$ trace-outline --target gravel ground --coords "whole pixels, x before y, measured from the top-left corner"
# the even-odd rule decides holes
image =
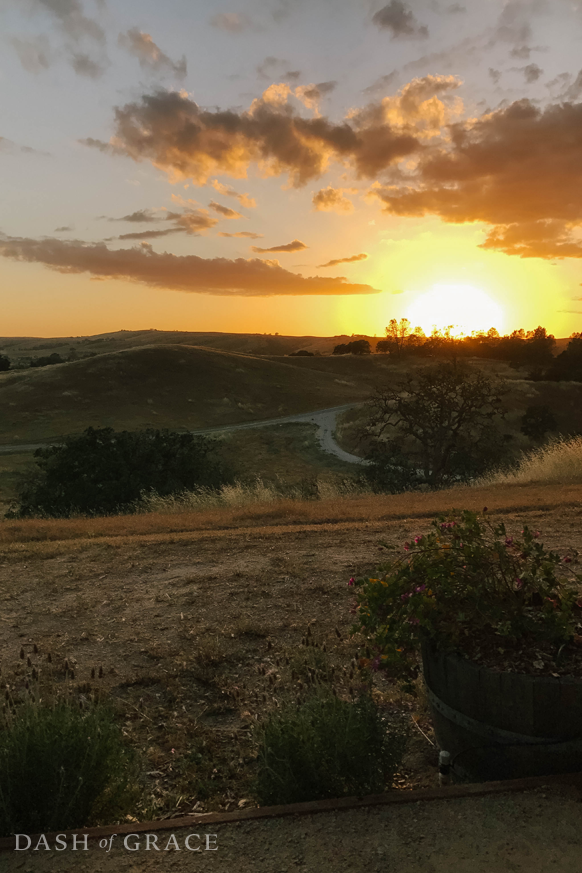
[[[146,836],[140,835],[140,848],[133,852],[116,845],[108,852],[92,841],[87,852],[67,850],[56,852],[53,844],[50,851],[5,852],[0,855],[0,866],[5,873],[17,871],[24,873],[106,873],[170,870],[177,872],[208,869],[217,873],[348,873],[372,873],[482,873],[546,873],[550,871],[573,873],[579,870],[582,841],[580,795],[576,788],[562,787],[511,794],[419,802],[398,806],[381,806],[246,822],[228,823],[157,833],[159,850],[145,850]],[[200,843],[193,838],[190,845],[201,845],[201,852],[191,853],[184,848],[184,840],[194,830],[202,835]],[[209,842],[217,848],[205,851],[205,832],[215,835]],[[172,832],[180,849],[166,848]],[[129,838],[128,845],[136,845],[136,838]]]

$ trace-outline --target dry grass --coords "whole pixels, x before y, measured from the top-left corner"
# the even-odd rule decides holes
[[[302,500],[280,499],[272,502],[230,507],[225,506],[173,512],[160,512],[92,518],[4,520],[0,524],[0,544],[57,541],[107,539],[176,535],[199,531],[218,535],[223,531],[247,529],[278,528],[283,533],[296,528],[326,525],[337,528],[362,527],[366,524],[398,519],[429,518],[448,510],[463,508],[479,511],[486,505],[490,511],[508,512],[580,505],[582,501],[582,486],[577,484],[561,485],[538,485],[516,482],[498,486],[462,487],[436,492],[414,492],[397,495],[366,495],[346,496],[317,500]]]
[[[544,484],[542,485],[565,485],[582,484],[582,436],[568,438],[561,436],[526,454],[514,469],[508,472],[496,473],[484,478],[479,484],[495,486]]]

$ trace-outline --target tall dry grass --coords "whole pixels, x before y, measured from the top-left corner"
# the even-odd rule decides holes
[[[156,494],[143,494],[137,508],[139,512],[172,513],[220,508],[238,508],[279,503],[284,500],[301,501],[306,499],[331,500],[372,492],[356,481],[338,479],[330,481],[317,480],[309,489],[310,494],[306,495],[306,485],[289,486],[283,483],[265,483],[260,476],[253,481],[247,484],[237,480],[233,484],[225,485],[218,491],[204,488],[187,491],[163,497]]]
[[[524,485],[535,484],[573,485],[582,483],[582,436],[568,437],[559,436],[546,444],[525,454],[516,466],[512,469],[491,474],[478,481],[476,486]]]

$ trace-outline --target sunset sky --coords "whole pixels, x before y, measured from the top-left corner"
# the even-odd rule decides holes
[[[259,332],[327,335],[361,333],[381,336],[389,319],[406,316],[429,332],[432,325],[456,324],[457,330],[534,328],[541,323],[558,337],[582,330],[582,2],[551,0],[224,0],[0,0],[0,91],[0,283],[2,306],[1,335],[78,335],[125,329]]]

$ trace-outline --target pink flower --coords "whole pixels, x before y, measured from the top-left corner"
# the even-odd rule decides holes
[[[406,601],[408,599],[412,596],[411,592],[408,592],[401,595],[401,599],[402,601]]]
[[[355,582],[355,581],[354,577],[351,577],[348,583],[348,587],[350,587],[354,586]]]
[[[512,537],[508,537],[505,541],[505,546],[507,547],[511,547],[513,544],[513,539]]]
[[[426,590],[426,584],[424,584],[415,588],[415,592],[417,592],[418,593],[423,591]]]
[[[422,536],[416,536],[414,540],[415,544],[417,544],[422,540]]]
[[[534,534],[534,538],[538,538],[540,536],[541,532],[539,531],[535,531]]]
[[[519,578],[516,578],[516,585],[518,589],[521,589],[523,586],[523,580]]]
[[[407,541],[404,545],[404,549],[405,551],[409,551],[410,549],[410,545]]]
[[[571,557],[567,556],[566,555],[563,559],[564,564],[565,563],[569,563],[572,561]]]

